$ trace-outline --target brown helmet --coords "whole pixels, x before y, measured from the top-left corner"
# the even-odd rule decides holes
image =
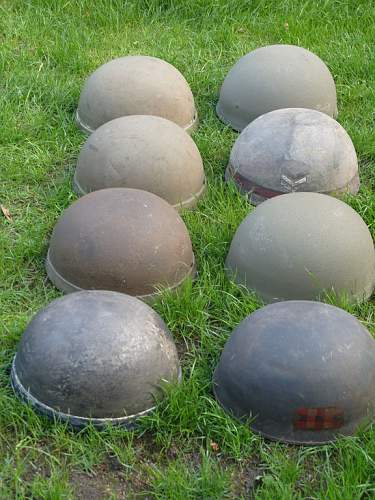
[[[162,199],[151,193],[135,189],[113,188],[93,192],[83,197],[71,205],[62,215],[54,228],[50,243],[46,264],[48,275],[53,283],[61,290],[67,293],[87,289],[96,289],[118,291],[144,299],[151,299],[156,295],[159,287],[174,289],[195,272],[194,259],[190,238],[185,225],[175,209]]]

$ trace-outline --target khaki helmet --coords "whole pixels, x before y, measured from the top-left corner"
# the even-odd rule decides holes
[[[369,333],[354,316],[334,306],[312,301],[287,301],[268,305],[245,318],[233,332],[226,344],[214,375],[214,393],[225,410],[240,420],[248,421],[251,429],[269,439],[296,444],[319,444],[331,441],[343,435],[352,435],[359,429],[373,420],[375,407],[375,342]]]
[[[216,110],[219,118],[226,124],[238,131],[243,130],[248,124],[259,116],[276,109],[297,107],[315,109],[325,113],[332,117],[337,117],[337,103],[335,83],[329,70],[322,60],[310,51],[298,46],[280,44],[267,46],[255,49],[244,56],[234,65],[227,75],[221,88],[220,95]]]
[[[375,255],[373,242],[369,231],[363,219],[348,205],[333,197],[318,193],[289,193],[270,199],[259,205],[246,217],[237,230],[232,241],[226,261],[227,272],[236,282],[256,291],[265,302],[288,300],[311,300],[322,298],[323,294],[333,292],[339,296],[344,295],[353,302],[367,299],[372,293],[375,282]]]
[[[113,188],[93,192],[81,198],[64,211],[53,230],[46,262],[48,276],[57,288],[67,293],[88,289],[109,290],[125,293],[146,300],[150,300],[156,297],[160,288],[176,289],[189,277],[195,275],[194,256],[187,228],[175,209],[158,196],[142,190],[123,188]]]
[[[193,208],[205,190],[205,178],[202,161],[199,151],[191,137],[180,127],[171,121],[155,116],[133,115],[119,118],[106,123],[89,136],[80,153],[74,179],[74,189],[80,196],[96,190],[114,187],[123,187],[140,189],[154,193],[167,201],[177,209],[184,208]]]
[[[290,108],[272,111],[257,118],[243,130],[232,148],[229,164],[226,171],[226,180],[233,179],[240,191],[249,195],[251,203],[257,204],[269,198],[290,192],[303,191],[313,191],[338,196],[344,193],[356,194],[359,188],[358,162],[354,146],[348,134],[342,126],[332,118],[325,114],[315,110],[296,108]]]
[[[165,384],[179,381],[180,371],[177,351],[169,331],[160,316],[148,306],[134,297],[110,291],[83,291],[55,300],[37,314],[26,328],[14,359],[11,374],[12,385],[18,395],[38,412],[51,418],[69,422],[78,428],[90,424],[100,427],[109,424],[131,426],[136,419],[150,412],[165,393]]]
[[[84,132],[90,134],[98,127],[109,121],[122,116],[141,114],[160,116],[176,123],[190,133],[197,127],[197,114],[192,93],[188,84],[183,76],[174,66],[158,58],[146,56],[127,56],[112,60],[101,66],[88,78],[82,90],[76,115],[77,124]]]

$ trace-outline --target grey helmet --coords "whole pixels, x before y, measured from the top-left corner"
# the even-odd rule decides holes
[[[285,194],[268,200],[257,207],[242,221],[233,238],[226,261],[227,272],[236,282],[256,291],[265,302],[298,299],[311,300],[321,298],[325,292],[333,292],[339,296],[344,295],[353,302],[364,300],[371,295],[375,282],[375,255],[373,242],[369,231],[361,216],[348,205],[337,199],[323,194],[306,192]]]
[[[86,133],[92,133],[96,128],[109,121],[122,116],[140,114],[161,116],[174,122],[190,133],[198,126],[197,114],[192,93],[188,84],[183,76],[174,66],[158,58],[146,56],[127,56],[112,60],[101,66],[88,78],[82,90],[76,115],[76,121],[79,127]]]
[[[165,391],[165,384],[179,381],[180,369],[176,348],[169,331],[160,316],[147,305],[133,297],[111,291],[84,291],[55,300],[37,314],[25,330],[12,365],[11,380],[16,393],[25,401],[31,404],[39,413],[68,422],[74,426],[81,427],[89,423],[99,427],[109,424],[129,426],[138,418],[150,412]]]
[[[320,192],[336,196],[346,193],[356,194],[359,188],[358,162],[354,146],[348,134],[340,124],[327,115],[315,110],[296,108],[290,108],[272,111],[257,118],[243,130],[233,146],[226,172],[226,179],[234,181],[241,192],[248,194],[251,202],[257,204],[269,198],[290,192],[303,191]]]
[[[75,190],[80,196],[102,188],[123,187],[141,189],[151,192],[163,198],[176,208],[193,208],[205,190],[205,178],[202,161],[199,151],[191,137],[180,127],[171,121],[155,116],[133,115],[119,118],[106,123],[89,136],[80,153],[74,179]]]
[[[245,318],[233,332],[226,344],[214,375],[214,390],[216,397],[224,409],[240,420],[250,419],[251,429],[269,439],[290,443],[307,444],[319,444],[333,440],[342,435],[351,435],[374,419],[375,391],[375,341],[368,332],[355,317],[336,307],[318,302],[304,301],[286,301],[266,306]]]
[[[154,194],[139,190],[124,188],[114,188],[96,191],[81,198],[65,210],[54,228],[46,261],[47,274],[56,287],[66,293],[89,289],[111,290],[128,294],[146,300],[154,299],[161,288],[177,289],[187,278],[195,275],[194,256],[187,228],[175,209],[165,201]]]
[[[270,45],[253,50],[244,56],[231,68],[222,85],[216,110],[219,118],[226,124],[238,131],[242,130],[252,121],[259,116],[276,109],[297,107],[315,109],[325,113],[332,117],[337,117],[337,103],[335,83],[329,70],[322,60],[311,52],[301,47],[290,45]]]

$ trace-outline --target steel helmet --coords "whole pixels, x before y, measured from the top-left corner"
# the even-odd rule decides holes
[[[302,301],[287,301],[269,305],[246,317],[234,331],[225,346],[214,376],[214,392],[220,404],[237,419],[254,419],[250,424],[251,429],[267,438],[284,442],[304,444],[315,444],[328,442],[342,435],[353,435],[358,428],[373,419],[375,399],[375,341],[368,332],[355,317],[336,307],[318,302]]]
[[[74,179],[75,191],[80,195],[103,188],[124,187],[142,189],[153,193],[163,198],[176,208],[193,208],[204,191],[205,179],[202,160],[199,151],[191,137],[180,127],[171,121],[155,116],[133,115],[119,118],[106,123],[89,136],[80,153]]]
[[[122,116],[139,114],[161,116],[174,122],[190,133],[197,127],[197,115],[191,90],[183,75],[172,65],[158,58],[146,56],[127,56],[112,60],[101,66],[88,78],[82,90],[76,115],[77,124],[86,133],[92,133],[96,128],[109,121]]]
[[[296,299],[312,300],[321,296],[324,291],[347,295],[352,301],[364,300],[371,295],[375,282],[375,255],[373,243],[370,233],[364,221],[350,206],[333,197],[317,193],[291,193],[267,200],[252,211],[244,220],[235,233],[226,261],[226,265],[229,275],[234,277],[236,282],[256,291],[265,302]]]
[[[48,276],[57,288],[66,293],[87,289],[111,290],[126,293],[146,300],[155,298],[159,287],[174,289],[195,272],[194,259],[190,238],[185,225],[175,209],[156,195],[141,190],[122,188],[114,188],[93,192],[81,198],[70,206],[62,215],[54,228],[50,243],[46,264]]]
[[[16,393],[39,412],[53,418],[69,421],[72,425],[80,427],[88,423],[101,427],[107,423],[126,425],[133,423],[135,419],[150,412],[155,406],[156,400],[163,395],[163,384],[178,381],[180,370],[176,348],[169,331],[160,316],[147,305],[133,297],[110,291],[84,291],[55,300],[35,316],[25,331],[12,365],[11,380]]]
[[[296,108],[289,108],[272,111],[254,120],[243,130],[232,148],[229,164],[226,171],[226,180],[233,179],[240,191],[249,194],[250,202],[257,204],[269,198],[285,193],[299,191],[308,191],[321,192],[337,196],[344,192],[355,194],[359,188],[358,164],[355,150],[352,141],[343,127],[328,115],[315,110]]]
[[[219,101],[216,109],[218,117],[226,124],[239,131],[243,130],[249,123],[259,116],[276,109],[297,107],[315,109],[333,117],[337,117],[337,104],[335,83],[329,70],[320,58],[311,52],[301,47],[290,45],[271,45],[253,50],[241,58],[231,69],[225,79],[221,88]]]

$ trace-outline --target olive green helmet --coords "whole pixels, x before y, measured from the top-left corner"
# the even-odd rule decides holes
[[[227,75],[221,88],[220,95],[216,110],[219,118],[238,132],[242,130],[252,121],[259,116],[276,109],[297,107],[315,109],[325,113],[332,117],[337,117],[337,103],[335,83],[329,70],[320,58],[311,52],[301,47],[290,45],[271,45],[256,49],[242,57],[232,68]]]
[[[359,188],[358,162],[354,146],[348,134],[340,124],[327,115],[315,110],[296,108],[287,108],[266,113],[253,121],[241,132],[232,149],[225,179],[234,181],[241,192],[247,194],[252,203],[257,204],[269,198],[290,192],[303,191],[314,191],[339,196],[343,193],[355,194]]]
[[[176,123],[190,133],[197,127],[197,114],[192,93],[188,84],[182,74],[172,65],[158,58],[146,56],[127,56],[114,59],[99,67],[87,80],[82,90],[76,115],[77,125],[86,133],[91,133],[101,125],[109,121],[122,116],[140,114],[161,116]]]
[[[289,193],[270,199],[256,207],[241,223],[233,238],[226,261],[226,267],[230,277],[234,278],[236,282],[256,291],[265,302],[321,298],[325,292],[333,292],[337,295],[345,295],[353,302],[364,300],[371,295],[375,282],[375,255],[373,242],[369,231],[361,216],[348,205],[333,197],[318,193]]]
[[[116,187],[135,188],[151,192],[166,200],[177,209],[193,208],[205,190],[205,178],[202,159],[198,149],[192,139],[181,127],[170,121],[160,117],[148,115],[133,115],[118,118],[104,124],[89,136],[80,153],[74,179],[75,190],[80,196],[99,189]]]

